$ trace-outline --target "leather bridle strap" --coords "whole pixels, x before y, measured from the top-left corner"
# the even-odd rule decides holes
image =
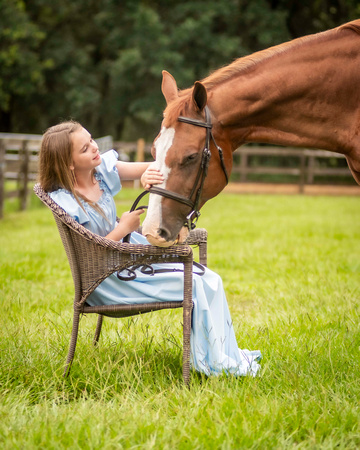
[[[226,184],[228,184],[229,179],[224,159],[222,147],[218,146],[213,135],[212,130],[212,126],[209,109],[206,105],[205,110],[205,117],[206,123],[199,120],[185,117],[181,116],[178,117],[178,121],[200,127],[206,128],[206,140],[205,149],[208,149],[210,152],[210,139],[212,140],[219,154],[220,162],[222,168],[226,179]]]
[[[175,200],[188,206],[192,208],[194,204],[190,199],[177,193],[161,188],[156,186],[152,186],[149,190],[148,192],[151,193],[160,195],[167,198]]]
[[[205,122],[200,120],[181,116],[178,117],[178,121],[206,129],[206,135],[205,146],[202,152],[202,157],[195,181],[189,197],[186,197],[180,194],[153,185],[149,190],[144,192],[136,199],[132,209],[135,209],[142,196],[149,192],[152,194],[156,194],[176,201],[190,207],[191,209],[190,213],[187,215],[185,225],[190,229],[188,230],[195,228],[198,219],[200,215],[199,206],[202,192],[209,165],[211,155],[210,146],[210,140],[212,140],[219,154],[220,162],[222,169],[226,179],[226,184],[228,184],[229,179],[224,160],[223,151],[217,144],[213,136],[211,118],[209,108],[205,105]],[[192,199],[195,193],[195,198],[193,201]],[[129,235],[125,238],[129,240]]]

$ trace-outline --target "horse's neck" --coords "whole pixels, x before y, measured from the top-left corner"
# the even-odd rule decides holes
[[[240,71],[237,76],[210,89],[209,101],[211,109],[223,130],[229,138],[233,149],[246,142],[258,142],[303,147],[318,148],[347,153],[360,146],[360,140],[357,136],[359,125],[360,103],[359,75],[360,61],[360,37],[352,31],[344,30],[336,33],[330,33],[327,38],[317,36],[291,48],[259,61],[246,71]]]

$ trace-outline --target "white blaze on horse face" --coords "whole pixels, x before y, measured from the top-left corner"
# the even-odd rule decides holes
[[[158,236],[158,230],[160,226],[161,216],[161,201],[162,197],[156,194],[150,194],[147,214],[143,224],[142,232],[148,239],[150,243],[159,245],[160,241],[164,241],[164,239]],[[168,176],[170,172],[170,168],[166,165],[165,161],[167,153],[173,142],[175,134],[175,128],[167,128],[163,127],[160,133],[160,135],[155,142],[156,156],[156,160],[153,164],[162,174],[164,178],[163,184],[156,185],[165,189]]]

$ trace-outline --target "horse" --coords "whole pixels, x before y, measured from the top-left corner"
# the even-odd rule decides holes
[[[227,184],[232,167],[232,152],[245,143],[262,143],[321,149],[344,154],[353,176],[360,185],[360,90],[358,86],[360,79],[360,20],[356,20],[333,29],[296,39],[238,59],[229,65],[217,70],[201,81],[196,81],[193,87],[180,91],[172,75],[164,70],[161,89],[166,101],[161,129],[152,146],[153,164],[164,174],[164,183],[151,188],[147,215],[143,225],[143,233],[151,244],[159,246],[168,246],[186,239],[184,224],[189,228],[193,227],[205,202],[219,194]]]

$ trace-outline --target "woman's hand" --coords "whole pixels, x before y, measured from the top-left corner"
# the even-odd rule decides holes
[[[151,164],[144,172],[141,177],[141,181],[143,188],[147,190],[150,189],[151,185],[157,184],[161,184],[164,180],[163,176],[158,169],[157,169]]]
[[[132,232],[138,229],[140,225],[140,215],[144,213],[144,209],[140,209],[132,212],[126,212],[121,215],[120,221],[117,225],[105,238],[111,239],[115,241],[119,241],[127,235]]]
[[[120,221],[117,227],[121,229],[122,237],[138,229],[140,225],[140,215],[144,213],[144,209],[141,209],[130,212],[124,212],[121,216]]]

